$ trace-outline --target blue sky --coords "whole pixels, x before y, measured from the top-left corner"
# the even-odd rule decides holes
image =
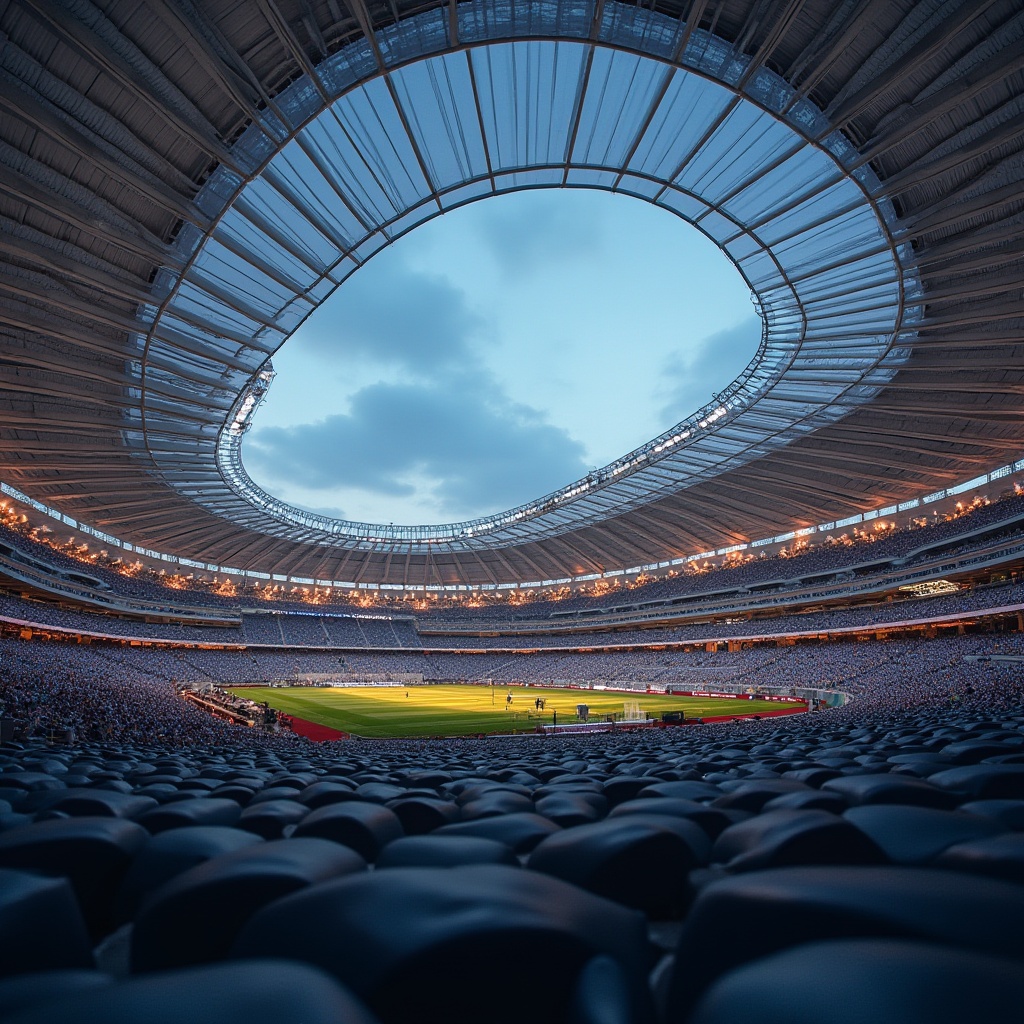
[[[318,309],[273,358],[278,375],[242,446],[245,466],[259,486],[301,507],[352,520],[405,524],[459,521],[504,510],[555,489],[616,458],[683,419],[734,379],[755,353],[761,331],[742,278],[716,247],[678,217],[636,199],[594,191],[545,189],[492,198],[434,219],[378,254]]]

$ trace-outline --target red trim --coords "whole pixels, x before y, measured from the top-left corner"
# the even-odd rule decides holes
[[[347,733],[296,717],[289,715],[282,715],[278,716],[287,719],[291,724],[292,733],[303,736],[317,742],[331,741],[350,738]]]
[[[753,713],[715,716],[705,716],[701,719],[704,723],[726,721],[734,720],[742,718],[744,719],[774,717],[805,713],[807,709],[806,704],[799,707],[789,708],[783,708],[776,710]]]

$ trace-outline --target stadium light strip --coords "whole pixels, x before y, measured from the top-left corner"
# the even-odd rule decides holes
[[[943,490],[839,520],[799,529],[782,534],[665,561],[603,572],[543,581],[474,585],[433,585],[409,587],[399,584],[379,584],[324,580],[237,569],[180,557],[137,546],[89,526],[32,498],[5,482],[0,481],[0,493],[72,529],[130,553],[188,568],[246,578],[306,586],[317,586],[354,590],[416,592],[484,592],[570,585],[649,571],[654,571],[822,533],[826,533],[912,510],[992,483],[1024,470],[1024,458],[1016,461]]]

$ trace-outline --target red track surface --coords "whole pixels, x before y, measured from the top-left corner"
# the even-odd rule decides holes
[[[349,738],[349,734],[332,728],[289,715],[280,717],[286,718],[290,721],[293,732],[317,742],[328,741]]]
[[[799,705],[801,706],[783,708],[776,710],[745,714],[739,713],[726,715],[708,716],[703,716],[703,722],[708,723],[734,720],[740,718],[761,718],[774,717],[805,713],[807,710],[807,705]]]

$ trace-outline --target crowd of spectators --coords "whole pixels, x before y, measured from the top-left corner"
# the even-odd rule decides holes
[[[219,609],[236,613],[255,607],[302,611],[316,605],[325,611],[372,609],[376,614],[417,615],[423,623],[461,622],[510,623],[565,614],[669,602],[682,598],[792,585],[794,581],[854,575],[895,562],[914,562],[943,550],[970,550],[997,537],[1005,539],[1024,535],[1024,496],[1016,489],[995,502],[979,499],[940,515],[911,517],[899,525],[895,520],[877,519],[844,532],[798,538],[772,555],[755,548],[687,562],[656,578],[651,576],[604,578],[554,589],[410,593],[398,598],[394,592],[249,580],[200,572],[185,573],[156,568],[32,526],[11,504],[0,505],[0,542],[64,573],[72,571],[96,580],[98,600],[108,599],[101,591],[148,604],[169,614],[184,609]]]
[[[909,709],[1019,706],[1024,697],[1024,636],[1018,633],[963,636],[926,640],[818,643],[727,652],[631,651],[609,653],[465,654],[384,653],[339,656],[314,653],[252,653],[244,651],[183,650],[0,640],[0,714],[15,721],[23,738],[60,738],[156,743],[177,747],[209,744],[276,745],[306,742],[288,734],[230,724],[183,700],[178,692],[187,687],[207,691],[237,683],[271,683],[314,676],[353,680],[369,675],[409,677],[418,673],[427,683],[456,681],[709,690],[725,686],[784,692],[807,688],[841,691],[854,697],[843,711],[827,712],[869,721],[884,715],[894,720]],[[250,697],[257,705],[272,693],[255,690]]]
[[[707,642],[749,637],[860,628],[956,616],[967,613],[1024,605],[1024,583],[1008,582],[933,596],[867,604],[858,607],[809,610],[771,615],[759,609],[759,617],[747,617],[741,604],[734,610],[719,609],[717,617],[695,616],[693,621],[664,626],[588,630],[577,624],[550,625],[541,632],[496,632],[490,635],[464,631],[418,633],[412,621],[288,613],[245,613],[240,627],[206,627],[101,616],[84,611],[22,599],[0,593],[0,618],[70,631],[135,639],[150,639],[235,645],[348,650],[433,650],[566,648]]]
[[[893,522],[877,521],[872,528],[857,528],[815,544],[805,538],[773,555],[758,555],[749,550],[690,562],[660,578],[642,578],[640,583],[600,589],[598,593],[565,590],[557,599],[547,601],[541,591],[529,603],[478,608],[465,604],[442,607],[418,615],[421,624],[481,619],[488,622],[537,620],[570,612],[633,608],[689,597],[789,586],[813,578],[851,577],[895,562],[912,564],[950,549],[950,541],[958,537],[970,537],[953,550],[964,551],[991,542],[994,536],[1004,540],[1024,535],[1024,497],[1018,492],[997,502],[978,502],[934,522],[918,519],[901,528]]]
[[[137,651],[128,656],[116,650],[57,643],[37,643],[0,638],[0,715],[15,722],[19,738],[65,741],[80,740],[158,744],[173,747],[191,747],[209,745],[268,746],[306,742],[288,735],[229,724],[181,698],[174,678],[165,673],[175,666],[169,659],[169,652]]]
[[[104,614],[43,601],[25,600],[0,591],[0,617],[17,621],[53,626],[59,629],[139,639],[150,638],[187,641],[192,640],[232,643],[241,643],[244,639],[240,626],[200,625],[161,621],[153,621],[110,614]]]
[[[593,646],[690,642],[718,638],[737,638],[805,631],[817,632],[847,628],[859,628],[947,616],[1024,604],[1024,583],[1004,583],[932,596],[874,603],[850,608],[821,609],[740,619],[745,607],[738,601],[734,616],[722,610],[714,622],[701,616],[700,621],[664,627],[657,627],[585,631],[578,624],[570,631],[547,630],[541,634],[518,634],[511,632],[488,636],[464,632],[423,634],[420,639],[425,648]]]

